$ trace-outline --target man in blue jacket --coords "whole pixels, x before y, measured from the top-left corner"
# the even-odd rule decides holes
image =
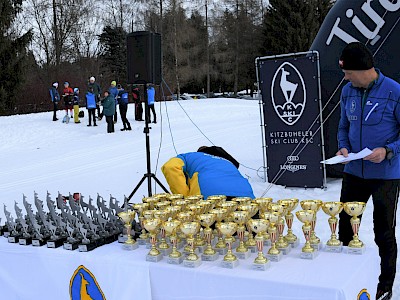
[[[355,42],[347,45],[344,49],[339,60],[339,64],[344,73],[345,79],[349,81],[342,91],[341,98],[341,114],[338,131],[339,150],[337,154],[347,157],[350,152],[356,153],[367,147],[373,152],[362,160],[354,160],[345,165],[341,194],[341,202],[358,201],[367,202],[371,195],[374,207],[373,216],[375,241],[379,249],[379,254],[381,258],[381,272],[377,289],[376,299],[385,300],[391,299],[396,270],[397,248],[395,233],[396,210],[399,190],[400,168],[400,143],[399,139],[400,127],[400,84],[382,74],[379,70],[374,68],[374,61],[371,53],[362,43]],[[339,228],[339,238],[346,247],[352,238],[353,233],[350,223],[350,217],[343,211],[340,215]]]
[[[58,119],[56,116],[58,102],[60,101],[60,96],[57,89],[58,87],[58,82],[54,82],[52,85],[52,86],[49,91],[50,92],[51,100],[53,103],[53,121],[57,121]]]
[[[146,112],[146,116],[148,120],[149,124],[151,121],[150,114],[150,110],[152,111],[153,117],[153,123],[156,123],[156,114],[154,106],[155,100],[155,90],[153,86],[151,85],[149,85],[147,90],[148,102],[148,109]]]

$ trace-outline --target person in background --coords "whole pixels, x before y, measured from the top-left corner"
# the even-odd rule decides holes
[[[101,94],[101,90],[100,86],[96,81],[95,77],[93,76],[91,77],[90,77],[88,85],[88,92],[92,87],[93,93],[95,96],[97,112],[98,113],[97,117],[101,119],[100,106],[101,102],[100,100]]]
[[[130,123],[126,117],[128,108],[129,96],[128,92],[124,90],[120,84],[119,83],[117,87],[118,89],[118,96],[117,96],[120,113],[122,122],[123,122],[123,127],[120,131],[131,130],[131,126]]]
[[[209,147],[201,146],[197,152],[192,152],[180,154],[176,157],[172,158],[162,166],[162,171],[170,187],[172,193],[182,194],[186,196],[202,194],[206,200],[207,196],[215,195],[225,195],[228,197],[249,197],[254,198],[253,190],[247,179],[243,177],[234,164],[235,160],[233,162],[220,156],[212,155],[203,152]],[[223,152],[215,152],[216,154]]]
[[[140,92],[139,88],[135,85],[133,85],[132,88],[132,95],[135,106],[135,120],[138,121],[143,121],[143,108],[140,96]]]
[[[73,102],[74,118],[74,123],[80,123],[79,116],[79,88],[75,87],[74,90]]]
[[[349,153],[356,153],[367,147],[372,150],[371,154],[362,159],[350,161],[346,164],[344,169],[340,201],[344,203],[354,201],[367,202],[372,195],[373,205],[373,228],[381,262],[381,271],[377,288],[376,299],[383,300],[388,300],[392,298],[392,289],[396,272],[397,246],[395,234],[396,214],[399,191],[400,175],[400,84],[384,75],[379,69],[374,68],[374,62],[373,55],[364,44],[357,42],[351,42],[343,50],[339,60],[339,65],[344,74],[344,79],[349,81],[342,89],[340,104],[342,109],[338,129],[338,154],[347,157]],[[346,247],[353,238],[353,233],[350,216],[341,211],[339,225],[339,238]]]
[[[104,93],[104,97],[102,101],[103,111],[103,113],[106,118],[107,126],[107,131],[108,133],[112,133],[114,132],[114,128],[113,115],[114,117],[116,107],[115,106],[115,98],[109,91],[105,91]]]
[[[93,87],[89,87],[87,92],[85,96],[86,100],[86,107],[88,111],[89,124],[87,125],[88,127],[92,126],[91,122],[93,119],[93,126],[97,126],[96,121],[95,112],[97,107],[97,103],[98,103],[96,99],[97,99],[95,93],[94,95]]]
[[[118,98],[117,100],[118,94],[118,90],[116,85],[117,85],[116,81],[112,81],[109,89],[109,93],[114,97],[115,105],[114,122],[115,123],[117,123],[117,112],[116,107],[118,103]]]
[[[155,100],[155,90],[153,86],[151,85],[149,85],[147,90],[148,102],[148,111],[146,111],[146,116],[148,120],[149,124],[151,121],[150,114],[150,110],[152,111],[153,117],[153,123],[156,123],[156,114],[154,106]]]
[[[68,109],[70,112],[71,119],[73,117],[72,113],[73,105],[73,97],[74,93],[72,88],[70,87],[68,82],[65,82],[62,96],[64,100],[66,115],[69,122]]]
[[[50,92],[51,100],[53,103],[53,121],[57,121],[58,119],[56,115],[56,114],[58,107],[58,103],[60,100],[60,96],[57,89],[58,87],[58,82],[54,82],[52,85],[52,86],[49,91]]]

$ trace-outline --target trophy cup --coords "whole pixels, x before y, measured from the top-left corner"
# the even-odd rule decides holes
[[[181,200],[185,197],[181,194],[172,194],[170,195],[169,195],[167,199],[173,203],[174,201],[179,200]]]
[[[206,245],[206,242],[201,237],[201,232],[202,228],[200,226],[200,231],[197,232],[194,244],[196,249],[198,249],[198,252],[201,253],[203,252]],[[188,205],[189,210],[191,210],[195,217],[196,218],[201,214],[203,214],[205,210],[206,206],[201,205],[197,204],[190,204],[192,205]]]
[[[336,231],[338,220],[335,216],[339,214],[343,209],[343,203],[341,202],[326,202],[321,205],[323,211],[331,217],[328,220],[329,225],[331,232],[331,238],[327,241],[325,249],[328,252],[333,252],[340,253],[342,250],[342,241],[338,240],[336,235]]]
[[[280,261],[282,257],[282,253],[276,246],[277,237],[278,231],[276,225],[280,220],[282,215],[278,212],[270,212],[269,215],[269,219],[268,217],[269,223],[268,232],[270,236],[271,242],[271,246],[269,250],[268,249],[267,257],[272,261],[276,262]]]
[[[217,252],[213,249],[211,244],[212,238],[212,230],[210,227],[215,221],[216,219],[215,214],[211,213],[206,213],[208,214],[202,214],[198,216],[201,225],[205,227],[204,231],[203,229],[204,236],[207,242],[207,245],[203,252],[202,256],[201,256],[203,261],[215,261],[219,256],[218,252]]]
[[[286,205],[287,209],[287,211],[284,217],[285,217],[286,224],[288,229],[287,231],[287,235],[283,237],[285,238],[285,239],[291,246],[293,248],[297,247],[299,244],[299,240],[296,235],[295,236],[292,230],[292,227],[294,216],[292,212],[297,206],[299,202],[299,200],[295,198],[290,198],[292,199],[286,199],[278,200],[277,204],[281,204]]]
[[[67,223],[67,230],[68,236],[66,241],[64,242],[63,247],[66,250],[74,250],[78,248],[81,241],[78,239],[74,237],[75,230],[76,229],[69,224],[71,223]]]
[[[154,213],[157,211],[154,209],[150,209],[148,210],[144,210],[143,213],[144,220],[150,219],[154,219]],[[152,246],[151,242],[149,238],[148,240],[147,238],[146,247],[146,248],[150,249]],[[146,229],[144,225],[143,224],[143,228]],[[149,233],[148,237],[150,238],[150,234]]]
[[[190,249],[189,253],[186,257],[183,262],[183,266],[193,268],[200,266],[202,261],[200,257],[195,253],[195,248],[194,241],[195,243],[194,235],[198,232],[200,228],[200,224],[197,222],[185,222],[180,225],[181,232],[182,231],[187,237],[187,242],[190,247]]]
[[[260,270],[265,271],[270,265],[270,263],[263,253],[264,239],[263,232],[265,232],[269,226],[269,222],[267,220],[263,219],[250,219],[247,223],[251,230],[255,232],[256,234],[255,240],[257,244],[258,255],[256,259],[254,261],[252,267],[256,270]]]
[[[162,253],[156,248],[157,238],[157,234],[160,227],[162,223],[161,219],[158,219],[155,218],[151,219],[145,219],[143,222],[144,226],[149,233],[150,231],[150,235],[151,249],[147,255],[145,260],[152,262],[156,262],[160,261],[163,257]]]
[[[218,224],[219,229],[223,235],[225,235],[228,248],[227,254],[225,255],[221,264],[222,267],[231,269],[236,267],[239,263],[237,258],[232,252],[232,243],[231,239],[230,239],[237,229],[237,224],[234,222],[226,222]]]
[[[127,238],[126,240],[123,244],[123,249],[128,250],[133,250],[138,248],[138,243],[132,238],[131,231],[132,227],[132,223],[135,217],[135,211],[123,211],[119,213],[118,212],[118,216],[124,223],[124,225],[126,229]]]
[[[231,200],[234,201],[238,203],[238,205],[243,205],[250,204],[252,200],[250,197],[236,197]]]
[[[224,219],[227,213],[227,209],[221,208],[217,208],[212,210],[211,209],[211,213],[215,215],[216,222],[216,227],[218,234],[218,241],[215,246],[215,250],[220,254],[218,255],[225,255],[227,251],[226,245],[224,239],[223,240],[223,235],[220,229],[219,228],[223,219]]]
[[[270,198],[256,198],[252,201],[255,203],[259,206],[259,209],[260,213],[263,213],[267,211],[268,210],[268,206],[272,201],[274,199]]]
[[[363,254],[365,250],[365,246],[363,242],[359,239],[358,235],[360,224],[360,218],[357,217],[362,214],[364,211],[366,207],[366,203],[362,202],[346,202],[348,203],[344,203],[343,207],[345,212],[352,217],[350,221],[354,235],[353,236],[353,240],[350,241],[348,245],[347,252],[347,253],[352,254]]]
[[[316,213],[314,210],[301,210],[296,212],[296,216],[299,220],[301,222],[305,224],[302,227],[303,233],[305,237],[306,242],[302,250],[300,257],[304,259],[314,259],[318,253],[310,244],[311,226],[311,222],[314,220]]]
[[[250,250],[245,246],[244,241],[244,236],[246,228],[244,225],[248,220],[250,216],[248,211],[234,211],[232,214],[233,219],[236,224],[237,222],[237,235],[239,239],[239,245],[236,249],[236,254],[239,259],[245,259],[249,257],[250,255]]]
[[[303,210],[314,210],[316,214],[318,214],[317,213],[321,207],[323,202],[320,200],[304,200],[300,202],[300,206],[301,206]],[[320,239],[316,236],[315,232],[316,220],[317,220],[316,215],[314,219],[314,220],[310,222],[311,228],[310,245],[316,250],[320,250],[321,246],[321,244]]]
[[[172,251],[172,249],[168,243],[166,241],[166,232],[164,228],[161,223],[160,232],[160,241],[158,245],[158,248],[161,253],[165,256],[169,255]],[[154,217],[161,220],[162,222],[163,223],[168,220],[169,216],[169,212],[165,210],[161,210],[159,211],[155,211],[154,213]]]
[[[177,229],[181,223],[179,220],[172,220],[164,222],[162,226],[167,233],[170,234],[170,240],[172,244],[172,252],[169,254],[168,259],[168,263],[171,264],[178,264],[182,263],[183,259],[182,253],[177,250],[178,238],[176,232]]]
[[[144,228],[143,223],[144,217],[142,212],[149,209],[149,204],[147,203],[138,203],[133,205],[133,208],[137,213],[141,229],[141,233],[138,238],[137,241],[139,245],[146,245],[146,241],[147,241],[149,237]]]
[[[168,200],[168,198],[172,195],[168,193],[158,193],[156,195],[155,193],[152,197],[157,198],[160,200],[158,201],[163,201]]]
[[[149,204],[149,210],[153,210],[155,208],[155,204],[160,201],[160,199],[156,197],[144,197],[142,200],[143,203],[145,203]]]
[[[257,245],[252,233],[252,230],[246,221],[245,225],[247,229],[248,233],[248,238],[246,242],[245,241],[245,245],[249,250],[250,248],[251,253],[256,253],[257,251]],[[259,209],[259,205],[256,203],[249,203],[251,204],[241,205],[237,208],[242,211],[248,211],[249,213],[249,218],[252,218],[258,213]]]

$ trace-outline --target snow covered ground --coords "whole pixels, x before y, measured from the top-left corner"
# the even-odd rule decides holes
[[[129,106],[128,117],[132,125],[132,131],[123,132],[119,130],[122,126],[120,119],[116,125],[115,134],[107,134],[105,119],[99,122],[99,127],[87,127],[87,111],[80,124],[71,123],[67,124],[60,123],[64,112],[58,111],[59,122],[52,122],[52,112],[4,117],[0,117],[0,153],[1,161],[0,184],[0,204],[4,203],[14,216],[14,200],[22,207],[22,194],[26,195],[28,201],[32,203],[34,190],[43,201],[48,190],[55,198],[59,190],[63,194],[79,192],[87,199],[89,195],[95,198],[98,193],[108,200],[110,193],[122,203],[124,195],[129,195],[146,171],[145,135],[143,132],[144,122],[133,121],[133,105]],[[263,165],[259,110],[258,101],[219,98],[176,102],[156,103],[158,124],[151,124],[150,137],[152,170],[164,185],[168,187],[160,169],[161,165],[178,153],[195,151],[201,146],[214,144],[222,147],[226,150],[242,164],[239,170],[250,182],[256,196],[260,196],[268,186],[261,177],[264,173],[255,171]],[[278,199],[293,197],[303,199],[320,199],[324,201],[339,201],[341,179],[328,179],[327,190],[314,189],[284,188],[280,186],[273,186],[266,196]],[[370,201],[364,214],[359,237],[370,247],[376,247],[373,240],[372,221],[372,201]],[[325,243],[330,234],[326,215],[319,211],[316,233]],[[133,202],[140,202],[142,197],[147,194],[147,184],[144,182],[133,198]],[[295,234],[303,239],[300,223],[296,219],[293,227]],[[393,299],[400,299],[399,279],[395,283]],[[4,224],[3,204],[0,208],[1,224]],[[161,188],[156,186],[156,192],[162,192]]]

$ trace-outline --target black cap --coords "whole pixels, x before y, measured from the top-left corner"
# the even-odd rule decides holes
[[[352,42],[347,45],[343,50],[339,60],[339,65],[341,69],[346,70],[368,70],[374,67],[374,61],[373,56],[370,50],[363,44],[359,42]]]

